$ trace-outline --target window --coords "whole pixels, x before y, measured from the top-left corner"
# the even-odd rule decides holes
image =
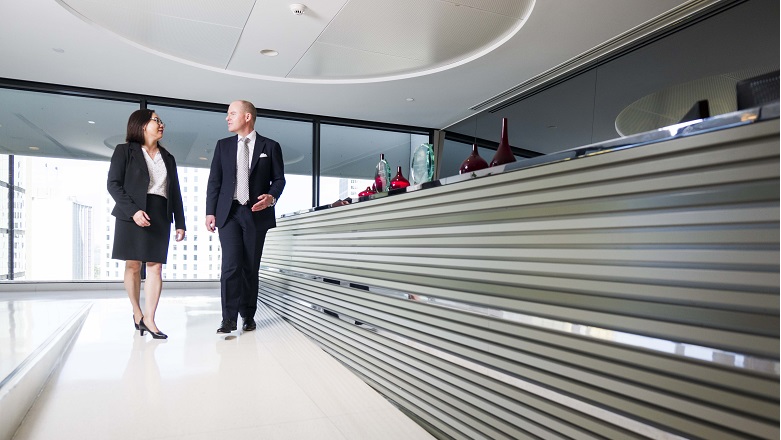
[[[276,216],[312,207],[312,123],[265,117],[257,117],[256,130],[263,135],[280,143],[285,163],[285,171],[286,185],[275,207]]]
[[[429,139],[428,134],[391,131],[324,124],[321,127],[321,183],[320,204],[325,204],[348,197],[357,198],[358,193],[374,183],[374,171],[382,153],[391,168],[391,175],[395,176],[397,168],[401,167],[403,175],[409,179],[410,160],[411,152],[422,143],[428,143]],[[354,151],[359,148],[362,153],[357,160]]]
[[[459,174],[462,162],[472,153],[472,145],[462,142],[446,139],[444,143],[443,156],[441,163],[441,173],[442,177],[454,176]],[[478,153],[486,162],[490,163],[496,151],[488,148],[478,147]]]
[[[15,175],[18,182],[31,182],[33,186],[16,192],[12,220],[17,229],[14,239],[16,267],[27,275],[23,279],[34,280],[44,261],[26,261],[28,252],[38,254],[36,236],[42,237],[39,215],[31,215],[33,204],[31,194],[53,193],[52,188],[68,189],[68,196],[75,196],[77,209],[91,209],[89,239],[88,249],[100,249],[94,254],[73,252],[57,255],[58,261],[80,262],[91,267],[69,275],[71,279],[111,277],[114,217],[110,215],[113,201],[104,188],[111,148],[105,144],[117,143],[117,127],[124,128],[128,115],[139,107],[140,102],[123,102],[79,96],[59,95],[0,88],[0,100],[21,113],[42,131],[30,131],[18,122],[3,122],[2,129],[22,133],[23,139],[7,141],[11,149],[38,144],[42,149],[38,156],[15,156]],[[393,168],[400,167],[408,178],[410,152],[428,140],[428,134],[323,124],[321,128],[321,186],[320,204],[356,194],[371,183],[379,154],[383,152]],[[202,228],[199,213],[203,212],[202,202],[205,197],[205,183],[209,173],[210,155],[216,140],[226,136],[223,110],[212,111],[180,108],[156,103],[151,99],[148,103],[166,122],[169,129],[163,142],[176,155],[180,182],[191,232]],[[312,200],[312,122],[261,116],[255,125],[258,132],[280,142],[285,157],[287,185],[276,209],[278,215],[310,207]],[[172,239],[168,263],[163,270],[166,278],[176,278],[175,267],[183,267],[187,258],[187,244],[179,245]],[[196,252],[201,241],[209,243],[208,261],[220,260],[221,247],[216,234],[192,234],[186,241]],[[64,152],[51,139],[70,145],[83,145],[84,160],[58,159]],[[0,186],[0,223],[3,215],[8,219],[8,189]],[[192,155],[183,154],[177,148],[188,145],[203,145],[203,151]],[[99,118],[86,135],[75,128],[85,121]],[[124,263],[113,260],[114,278],[122,277]],[[0,231],[0,246],[7,250],[11,239]],[[0,179],[8,174],[8,161],[0,161]],[[77,182],[84,193],[71,192],[70,181]],[[0,251],[0,264],[11,259]],[[366,157],[355,160],[358,147]],[[85,178],[94,176],[96,184],[85,183]],[[69,268],[80,264],[57,264]],[[197,255],[191,253],[193,262],[197,261]],[[8,272],[6,263],[0,270]],[[75,173],[80,178],[70,179]]]

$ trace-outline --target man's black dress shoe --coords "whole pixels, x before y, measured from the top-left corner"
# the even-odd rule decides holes
[[[230,332],[237,329],[237,323],[234,321],[226,320],[221,321],[221,326],[217,329],[217,333],[219,334],[224,333],[232,333]]]
[[[251,318],[243,318],[243,322],[242,329],[244,331],[252,331],[256,329],[256,323],[253,318],[249,317]]]

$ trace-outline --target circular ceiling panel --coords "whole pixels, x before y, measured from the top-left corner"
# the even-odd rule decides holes
[[[115,0],[57,0],[61,5],[84,20],[105,29],[129,43],[157,55],[203,68],[247,77],[294,82],[338,83],[373,82],[424,75],[451,68],[478,58],[498,47],[518,32],[531,14],[536,0],[349,0],[323,0],[305,6],[303,14],[295,14],[288,5],[261,3],[254,0],[210,1],[156,1],[122,2]],[[260,51],[274,50],[278,55],[273,57],[263,56]]]

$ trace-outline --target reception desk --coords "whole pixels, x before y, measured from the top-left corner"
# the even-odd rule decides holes
[[[343,207],[285,215],[268,235],[261,268],[261,301],[268,305],[438,437],[459,439],[588,438],[779,438],[779,134],[778,105],[683,126],[580,148],[440,181],[402,194],[374,198]]]

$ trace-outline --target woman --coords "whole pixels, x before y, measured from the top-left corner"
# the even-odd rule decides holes
[[[175,159],[159,142],[163,137],[164,123],[153,110],[143,109],[132,112],[127,125],[126,143],[117,145],[111,160],[107,181],[108,190],[116,204],[112,212],[116,219],[112,258],[125,261],[124,284],[132,306],[134,323],[142,336],[146,330],[156,339],[168,338],[156,325],[155,314],[162,288],[162,265],[166,263],[170,232],[170,224],[175,220],[176,242],[184,239],[186,229],[183,206]],[[142,313],[140,306],[140,274],[142,262],[146,262],[145,309]]]

